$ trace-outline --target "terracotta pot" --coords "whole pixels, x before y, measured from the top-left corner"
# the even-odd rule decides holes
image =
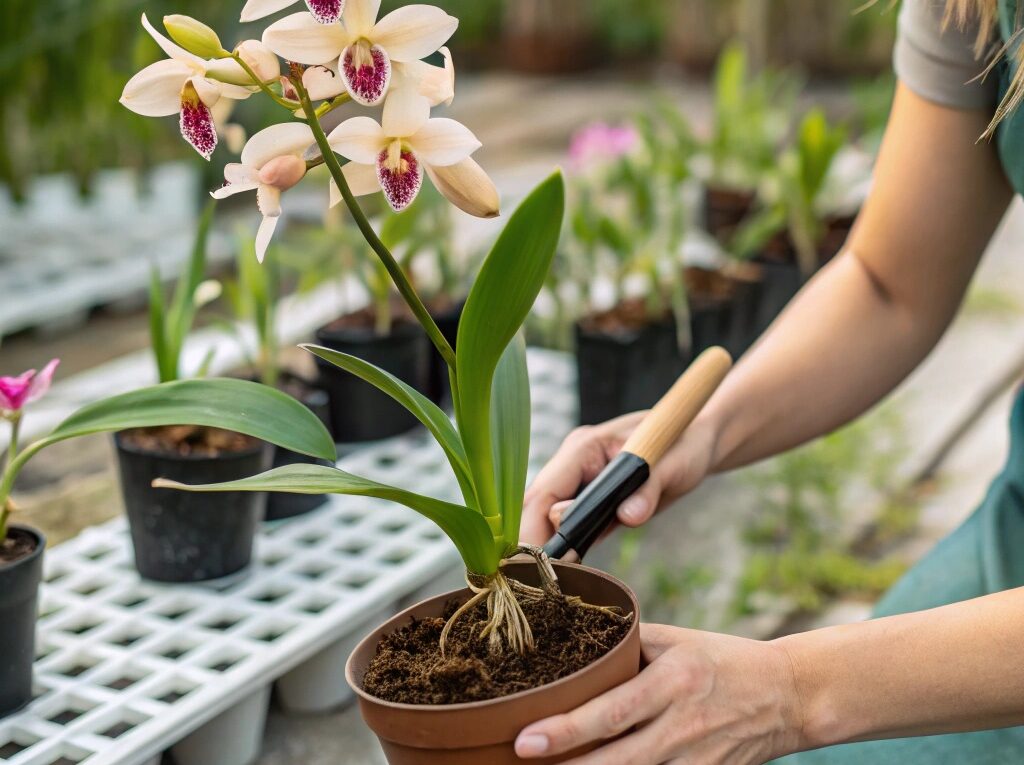
[[[605,656],[580,671],[542,687],[486,701],[438,706],[401,704],[382,701],[364,691],[361,680],[380,640],[415,618],[438,617],[450,599],[467,600],[470,594],[467,588],[428,599],[395,616],[360,642],[347,662],[346,678],[357,694],[363,719],[379,738],[390,765],[552,765],[596,748],[591,746],[553,758],[523,760],[514,755],[514,739],[524,727],[543,718],[568,711],[637,675],[640,667],[639,605],[634,594],[620,581],[601,571],[578,565],[554,563],[564,593],[580,596],[590,604],[617,606],[636,615],[631,628],[624,639]],[[531,585],[539,583],[534,562],[513,562],[505,565],[505,573]]]

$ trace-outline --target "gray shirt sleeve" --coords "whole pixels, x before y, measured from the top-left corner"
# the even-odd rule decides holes
[[[994,108],[998,99],[997,77],[993,74],[982,80],[977,78],[987,64],[974,55],[974,44],[978,30],[976,26],[962,29],[953,24],[943,28],[942,22],[946,0],[903,0],[899,16],[898,33],[894,54],[894,69],[900,80],[921,97],[945,106],[964,109]]]

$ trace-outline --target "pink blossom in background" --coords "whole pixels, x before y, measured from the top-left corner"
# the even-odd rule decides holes
[[[48,391],[55,371],[59,363],[59,359],[52,359],[41,372],[30,370],[16,377],[0,377],[0,412],[4,414],[18,412],[27,404],[42,398]]]
[[[615,126],[599,122],[588,125],[574,133],[571,139],[569,151],[570,164],[579,171],[595,163],[607,163],[627,154],[633,150],[637,144],[639,136],[634,127],[628,125]]]

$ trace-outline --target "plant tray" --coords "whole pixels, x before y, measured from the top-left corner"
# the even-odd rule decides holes
[[[200,585],[163,585],[140,580],[133,567],[127,526],[120,517],[47,551],[35,669],[37,696],[24,711],[0,720],[0,761],[8,765],[151,765],[170,747],[178,765],[242,765],[257,757],[271,684],[279,679],[286,705],[303,711],[336,707],[349,698],[340,677],[351,644],[402,604],[448,589],[459,562],[453,547],[435,526],[409,509],[373,499],[336,497],[313,513],[267,526],[258,538],[254,565],[238,578]],[[457,486],[440,449],[422,432],[372,444],[339,460],[339,468],[445,499],[457,499]],[[574,367],[569,356],[530,349],[529,362],[533,396],[532,473],[543,465],[575,421]],[[330,688],[314,687],[317,677],[332,678]]]

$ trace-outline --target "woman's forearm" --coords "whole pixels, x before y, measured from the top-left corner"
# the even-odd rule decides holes
[[[774,642],[788,653],[793,667],[802,719],[803,748],[815,748],[844,742],[987,729],[1024,724],[1024,661],[1020,658],[1024,637],[1024,587],[935,609],[791,635]]]
[[[779,453],[830,431],[860,415],[893,389],[931,351],[945,323],[925,320],[885,296],[855,253],[846,251],[815,277],[732,373],[706,412],[716,420],[718,439],[713,463],[716,470],[727,470]]]
[[[831,431],[869,408],[900,382],[931,350],[955,314],[979,260],[1011,197],[993,145],[975,142],[988,121],[984,112],[958,111],[931,104],[900,86],[875,172],[874,187],[843,254],[817,275],[804,289],[729,378],[710,403],[703,418],[718,434],[712,469],[723,470],[761,459]]]

